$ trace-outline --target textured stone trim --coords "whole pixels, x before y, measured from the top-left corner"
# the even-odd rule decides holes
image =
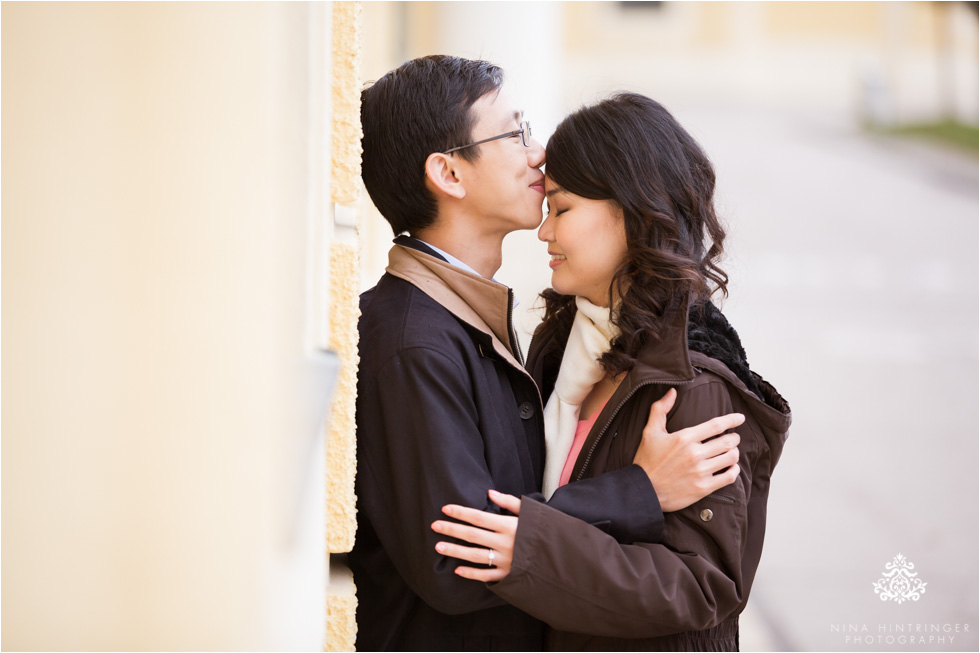
[[[354,204],[359,197],[359,190],[362,132],[360,118],[361,57],[360,24],[362,9],[360,2],[333,2],[332,43],[332,70],[333,78],[332,101],[332,165],[331,188],[333,203]]]
[[[357,349],[358,291],[358,260],[356,246],[335,242],[330,245],[330,349],[336,352],[340,359],[340,369],[334,393],[326,445],[327,490],[326,497],[327,523],[327,550],[331,553],[349,552],[353,545],[356,523],[354,480],[356,467],[355,424],[356,374],[359,358]]]

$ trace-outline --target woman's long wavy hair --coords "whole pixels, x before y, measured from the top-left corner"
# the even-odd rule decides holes
[[[632,368],[640,349],[666,329],[668,312],[708,300],[718,290],[727,297],[728,275],[716,264],[723,252],[724,231],[713,207],[715,176],[711,163],[698,144],[662,105],[637,93],[619,93],[604,101],[583,108],[563,119],[548,143],[546,173],[553,182],[571,194],[595,200],[611,200],[623,210],[628,259],[614,277],[609,291],[610,307],[619,295],[622,301],[612,318],[622,332],[599,362],[609,374],[616,375]],[[574,316],[574,298],[549,289],[542,293],[546,311],[541,334],[567,332]]]

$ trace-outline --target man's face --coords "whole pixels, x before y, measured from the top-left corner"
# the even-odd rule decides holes
[[[466,193],[464,200],[469,210],[479,215],[491,229],[497,228],[506,233],[517,230],[535,228],[542,222],[542,202],[544,198],[544,176],[540,169],[545,160],[545,151],[539,142],[533,140],[528,148],[524,144],[519,135],[479,145],[479,158],[469,163],[457,155],[462,170]],[[504,133],[520,129],[522,114],[508,94],[502,91],[487,94],[475,102],[471,109],[475,119],[470,141],[475,142]]]

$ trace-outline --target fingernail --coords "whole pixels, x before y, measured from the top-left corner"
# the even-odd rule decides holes
[[[434,531],[441,532],[442,530],[442,523],[437,521],[432,524],[432,528]]]
[[[497,491],[493,489],[490,489],[489,492],[490,495],[498,495],[501,494]]]
[[[441,553],[445,553],[446,547],[445,543],[439,542],[441,543],[437,543],[436,547],[435,547],[438,552]]]

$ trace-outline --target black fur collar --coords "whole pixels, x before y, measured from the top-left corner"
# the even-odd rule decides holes
[[[749,367],[745,352],[737,333],[719,309],[710,300],[690,307],[688,321],[688,346],[690,350],[695,351],[722,362],[744,383],[747,388],[759,397],[763,396]]]

